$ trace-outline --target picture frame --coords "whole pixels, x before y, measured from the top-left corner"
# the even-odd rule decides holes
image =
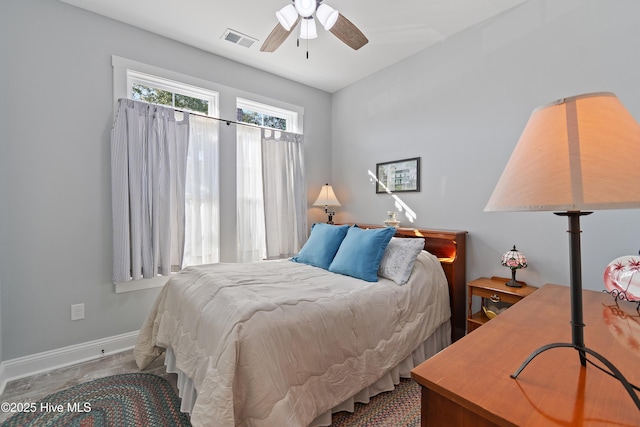
[[[381,163],[376,163],[376,193],[420,192],[420,157],[411,158]]]

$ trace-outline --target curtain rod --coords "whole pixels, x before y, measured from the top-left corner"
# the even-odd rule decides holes
[[[150,103],[146,101],[133,100],[131,101],[141,102],[145,103],[149,105],[153,105],[170,108],[177,112],[192,114],[197,116],[216,120],[224,122],[229,126],[231,124],[244,126],[253,127],[260,129],[265,129],[286,132],[279,129],[269,128],[271,127],[262,126],[250,123],[240,122],[234,120],[224,119],[212,116],[207,115],[189,110],[185,110],[178,108],[165,105],[162,104]],[[125,99],[130,99],[129,97]]]
[[[250,123],[240,122],[232,120],[224,119],[207,115],[189,110],[183,110],[178,108],[172,107],[168,107],[174,109],[174,111],[184,113],[195,115],[200,117],[207,118],[224,122],[229,126],[231,124],[257,128],[258,129],[263,129],[275,132],[287,133],[299,135],[303,135],[298,133],[264,126],[262,126]],[[154,105],[158,105],[163,106],[160,104],[151,104]]]
[[[184,110],[173,107],[169,107],[174,109],[177,112],[186,113],[194,115],[201,117],[212,119],[224,122],[229,126],[231,124],[257,128],[258,129],[264,129],[276,132],[282,132],[287,133],[298,134],[299,133],[263,126],[257,125],[255,124],[219,118],[207,115],[189,110]],[[160,104],[152,104],[155,105],[162,105]]]
[[[212,119],[220,121],[225,122],[228,126],[232,124],[261,128],[272,129],[274,128],[269,128],[250,123],[240,122],[232,120],[215,117],[196,112],[189,110],[183,110],[178,108],[172,107],[177,112],[186,113],[194,115],[201,117]],[[153,104],[156,105],[162,105],[160,104]]]

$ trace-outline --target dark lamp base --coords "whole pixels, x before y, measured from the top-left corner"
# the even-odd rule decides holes
[[[511,269],[512,273],[512,277],[510,281],[506,283],[506,286],[517,288],[521,288],[522,286],[522,284],[516,281],[516,269]]]
[[[640,388],[630,383],[616,367],[603,356],[586,347],[584,343],[583,305],[582,296],[582,288],[580,230],[580,216],[592,214],[590,212],[571,211],[554,213],[559,216],[568,216],[570,243],[570,279],[571,301],[571,315],[572,343],[553,343],[540,347],[532,353],[511,377],[515,379],[534,358],[543,352],[554,348],[565,347],[573,348],[578,351],[581,366],[585,367],[588,363],[616,379],[621,383],[639,410],[640,410],[640,398],[636,393]],[[597,358],[608,370],[588,359],[587,354]],[[515,278],[515,270],[513,273]]]
[[[335,216],[335,212],[331,211],[329,211],[325,206],[325,212],[328,216],[327,224],[334,224],[333,217],[334,214]]]

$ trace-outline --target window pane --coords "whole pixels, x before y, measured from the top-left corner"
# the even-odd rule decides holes
[[[287,131],[287,123],[285,119],[260,113],[246,109],[238,108],[237,111],[237,120],[241,122],[248,123],[280,130]]]
[[[208,114],[209,108],[209,104],[207,100],[200,99],[176,93],[175,96],[175,106],[176,108],[188,110],[196,112],[200,112],[204,114]]]
[[[132,86],[133,99],[162,105],[173,106],[173,94],[170,92],[134,83]]]
[[[263,115],[263,126],[281,130],[286,130],[286,120],[278,117]]]
[[[261,114],[253,111],[247,110],[241,108],[237,108],[237,120],[241,122],[253,124],[258,125],[262,125],[262,119]]]

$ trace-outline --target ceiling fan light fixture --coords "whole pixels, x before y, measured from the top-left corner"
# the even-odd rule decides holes
[[[317,38],[317,33],[315,21],[313,17],[301,19],[300,36],[301,39],[313,39]]]
[[[328,31],[333,27],[337,20],[339,15],[339,12],[327,5],[323,3],[318,8],[316,12],[316,16],[321,25],[323,25],[324,29]]]
[[[300,39],[312,39],[317,37],[315,18],[320,22],[322,26],[334,36],[351,48],[357,50],[366,45],[369,41],[359,28],[349,20],[331,7],[323,4],[323,0],[292,0],[292,3],[276,12],[278,22],[265,40],[260,49],[261,52],[273,52],[280,47],[300,21],[300,32],[298,38],[298,47]]]
[[[305,18],[310,17],[316,10],[316,0],[295,0],[294,5],[295,3],[295,8],[299,14],[301,16]]]
[[[276,16],[279,22],[287,31],[291,30],[292,26],[295,24],[298,17],[298,13],[296,9],[293,5],[289,4],[280,10],[276,12]]]

